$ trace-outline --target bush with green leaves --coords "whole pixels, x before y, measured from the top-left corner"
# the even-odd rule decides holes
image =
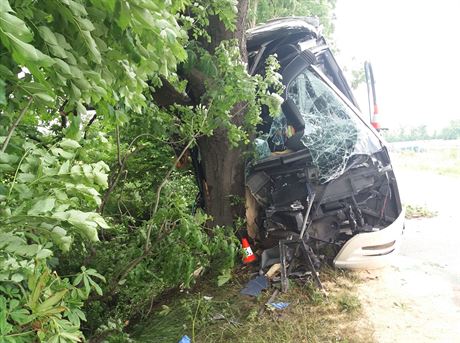
[[[98,282],[105,279],[93,269],[81,268],[81,272],[73,276],[62,278],[53,270],[52,265],[56,263],[54,255],[58,250],[69,252],[74,237],[78,236],[93,242],[99,241],[97,231],[99,227],[108,228],[106,221],[94,210],[101,201],[99,192],[107,187],[107,178],[108,166],[102,161],[90,164],[82,162],[78,157],[81,146],[74,140],[64,139],[53,145],[46,148],[15,137],[6,153],[1,151],[0,191],[0,339],[7,342],[23,341],[28,343],[35,336],[43,341],[55,342],[66,341],[79,341],[82,336],[80,329],[80,320],[85,320],[85,316],[81,309],[91,290],[102,293]]]
[[[230,30],[236,29],[237,1],[141,0],[0,0],[0,342],[79,342],[91,336],[100,341],[112,333],[122,332],[130,319],[148,314],[155,299],[165,290],[176,287],[190,287],[202,271],[213,268],[221,285],[230,278],[239,247],[232,228],[208,228],[209,217],[195,209],[196,184],[191,170],[176,170],[177,161],[187,161],[186,153],[201,138],[224,128],[233,146],[247,143],[259,120],[260,106],[267,105],[275,112],[281,101],[277,93],[281,86],[276,59],[269,59],[265,76],[249,76],[235,40],[221,41],[212,52],[205,46],[211,42],[210,23],[217,18]],[[165,105],[155,97],[156,92],[168,85],[184,102]],[[190,93],[192,74],[202,81],[203,91],[194,102]],[[242,120],[236,121],[235,105],[241,105]],[[123,332],[120,341],[129,339]]]

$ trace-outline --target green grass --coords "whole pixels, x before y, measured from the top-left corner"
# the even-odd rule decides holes
[[[420,171],[433,172],[441,175],[456,176],[460,176],[460,149],[451,148],[444,150],[430,150],[423,152],[406,152],[392,153],[392,160],[398,169],[413,171]]]
[[[266,309],[259,317],[259,312],[273,292],[273,288],[264,292],[258,299],[239,294],[249,275],[240,275],[234,278],[231,283],[218,288],[214,283],[206,282],[189,294],[182,294],[165,306],[158,308],[153,316],[147,319],[136,328],[134,336],[136,342],[177,342],[185,333],[196,342],[246,342],[251,343],[274,342],[373,342],[372,329],[368,323],[362,320],[362,307],[356,295],[356,279],[353,273],[326,269],[321,272],[321,277],[328,293],[327,297],[311,284],[298,284],[292,280],[289,293],[278,295],[275,301],[289,302],[289,306],[282,311]],[[205,300],[204,295],[213,297]]]

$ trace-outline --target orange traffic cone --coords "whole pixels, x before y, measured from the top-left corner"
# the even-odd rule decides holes
[[[252,251],[252,250],[248,241],[247,238],[242,238],[243,255],[243,263],[247,264],[256,260],[256,257]]]
[[[374,113],[371,121],[371,125],[378,131],[381,129],[381,125],[380,125],[378,109],[377,104],[375,104],[374,107]]]

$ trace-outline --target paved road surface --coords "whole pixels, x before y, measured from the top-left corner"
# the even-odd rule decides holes
[[[413,219],[406,222],[406,228],[399,256],[395,257],[391,265],[378,271],[364,271],[360,274],[366,281],[360,285],[360,295],[366,315],[375,328],[375,338],[377,342],[414,342],[418,343],[429,342],[460,342],[460,177],[452,177],[437,175],[427,172],[399,172],[398,179],[405,204],[415,204],[424,205],[429,209],[438,211],[438,216],[433,218]]]

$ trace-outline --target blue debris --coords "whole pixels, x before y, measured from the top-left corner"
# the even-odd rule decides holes
[[[285,302],[279,302],[275,303],[269,303],[268,306],[275,309],[280,310],[282,310],[288,307],[289,305],[289,303]]]
[[[263,275],[262,276],[258,276],[255,278],[249,281],[244,289],[242,289],[240,293],[245,295],[254,296],[254,297],[259,295],[260,294],[262,290],[267,289],[269,286],[269,281],[267,277]]]
[[[191,342],[190,338],[186,335],[184,335],[178,343],[191,343]]]

